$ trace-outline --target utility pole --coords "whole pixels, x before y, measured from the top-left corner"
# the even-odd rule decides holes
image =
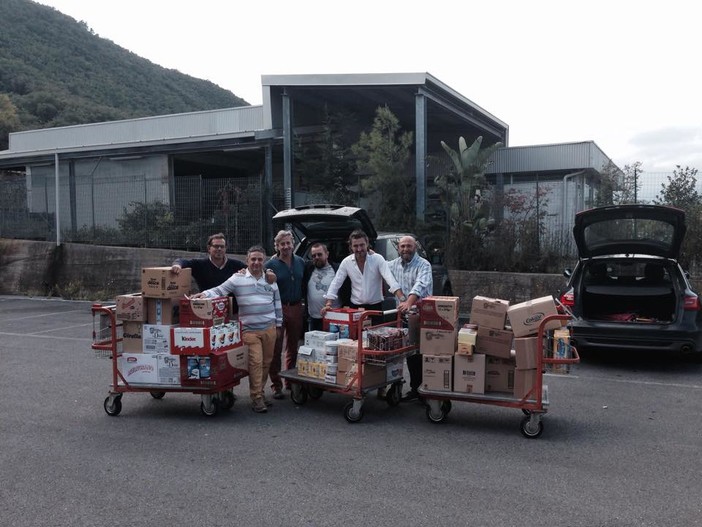
[[[637,189],[638,185],[637,178],[637,167],[635,163],[634,168],[634,204],[638,203],[637,196]]]

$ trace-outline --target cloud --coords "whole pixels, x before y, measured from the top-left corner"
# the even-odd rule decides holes
[[[633,135],[628,143],[632,150],[627,157],[644,162],[643,169],[650,172],[672,172],[678,164],[683,167],[688,166],[692,168],[702,169],[702,127],[694,126],[669,126],[644,131]]]

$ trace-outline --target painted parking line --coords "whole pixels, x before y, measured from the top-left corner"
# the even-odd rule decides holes
[[[75,328],[84,328],[93,326],[89,323],[87,324],[82,324],[70,326],[65,326],[56,328],[52,328],[40,331],[35,331],[27,334],[34,335],[40,335],[44,333],[50,333],[54,332],[63,331]]]
[[[85,313],[85,310],[71,310],[69,311],[65,311],[46,313],[34,315],[27,315],[12,319],[13,318],[3,318],[3,322],[10,322],[21,321],[29,319],[50,317],[59,315],[63,315],[71,313]]]
[[[28,337],[43,339],[54,340],[63,340],[85,342],[92,342],[92,338],[88,337],[81,338],[75,337],[64,337],[53,335],[43,335],[31,333],[20,333],[0,332],[0,336]]]
[[[624,384],[629,384],[649,386],[671,387],[676,388],[683,388],[702,389],[702,385],[667,382],[652,381],[648,381],[628,379],[620,379],[605,377],[586,376],[580,378],[586,380],[605,381]]]

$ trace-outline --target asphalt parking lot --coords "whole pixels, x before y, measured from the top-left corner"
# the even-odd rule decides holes
[[[699,361],[632,355],[587,355],[571,376],[546,376],[551,402],[542,437],[530,441],[519,433],[520,410],[456,402],[446,423],[430,424],[421,405],[407,402],[395,408],[375,399],[366,400],[364,420],[354,425],[344,421],[342,410],[348,398],[330,393],[299,408],[289,400],[277,401],[267,415],[254,414],[249,408],[245,382],[234,390],[239,397],[233,409],[208,418],[199,413],[200,396],[188,393],[168,393],[161,401],[140,393],[125,393],[121,415],[110,418],[102,408],[110,381],[110,361],[96,358],[91,348],[92,319],[89,302],[0,296],[0,456],[2,471],[0,502],[4,526],[89,526],[114,524],[159,526],[196,525],[336,526],[341,525],[609,526],[702,525],[702,420],[702,366]]]

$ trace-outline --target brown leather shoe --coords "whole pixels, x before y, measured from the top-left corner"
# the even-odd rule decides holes
[[[267,407],[263,398],[257,398],[253,400],[252,401],[252,410],[257,413],[266,413],[267,411]]]

